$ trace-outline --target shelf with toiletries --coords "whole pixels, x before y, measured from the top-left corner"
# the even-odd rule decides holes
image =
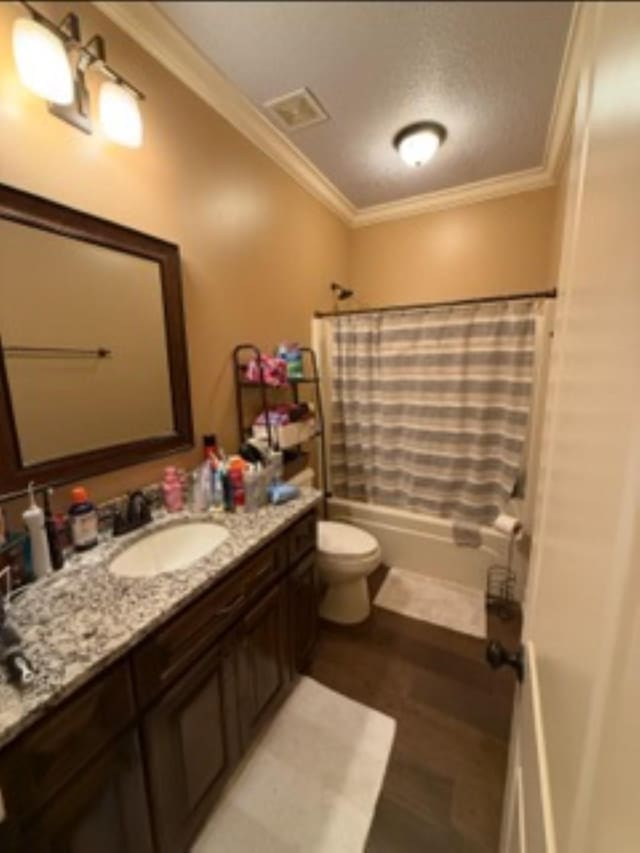
[[[312,348],[291,344],[280,344],[272,354],[264,353],[253,343],[244,343],[234,347],[233,358],[238,429],[241,440],[252,438],[264,441],[269,447],[283,452],[286,475],[293,476],[309,458],[308,446],[315,442],[324,485],[327,481],[326,468],[325,431],[317,357]],[[256,411],[255,392],[245,396],[246,389],[259,393],[260,410]],[[306,399],[302,399],[302,387],[307,388]]]

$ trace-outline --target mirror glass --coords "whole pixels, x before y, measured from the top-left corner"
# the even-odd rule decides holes
[[[26,466],[62,457],[149,438],[171,435],[175,432],[160,263],[154,260],[9,220],[0,220],[0,328],[9,393],[22,464]]]

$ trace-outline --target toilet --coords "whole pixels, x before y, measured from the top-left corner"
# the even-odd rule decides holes
[[[381,550],[378,542],[371,534],[353,525],[331,521],[318,521],[318,565],[321,579],[326,588],[320,607],[320,616],[328,621],[344,624],[354,624],[365,620],[369,615],[371,606],[367,578],[381,562]]]
[[[363,621],[369,616],[371,608],[367,578],[381,563],[381,548],[375,536],[351,524],[322,520],[318,522],[317,547],[317,559],[320,578],[325,590],[320,606],[320,614],[323,619],[340,624],[355,624]],[[313,486],[315,472],[309,467],[292,477],[287,482],[303,487]]]

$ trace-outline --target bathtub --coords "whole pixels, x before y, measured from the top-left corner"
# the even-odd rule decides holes
[[[506,565],[508,550],[508,540],[506,536],[493,528],[481,527],[482,546],[478,548],[462,547],[453,544],[452,521],[428,515],[333,497],[328,500],[328,514],[330,519],[353,524],[366,530],[376,537],[381,546],[383,562],[387,565],[403,568],[440,579],[450,581],[484,592],[486,588],[487,570],[495,562]],[[517,597],[522,579],[515,590]]]

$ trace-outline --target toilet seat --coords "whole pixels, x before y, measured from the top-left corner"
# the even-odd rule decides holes
[[[319,521],[318,526],[318,549],[321,554],[330,560],[334,558],[342,563],[359,562],[368,559],[379,550],[378,542],[372,535],[361,529],[348,524],[330,521]]]

